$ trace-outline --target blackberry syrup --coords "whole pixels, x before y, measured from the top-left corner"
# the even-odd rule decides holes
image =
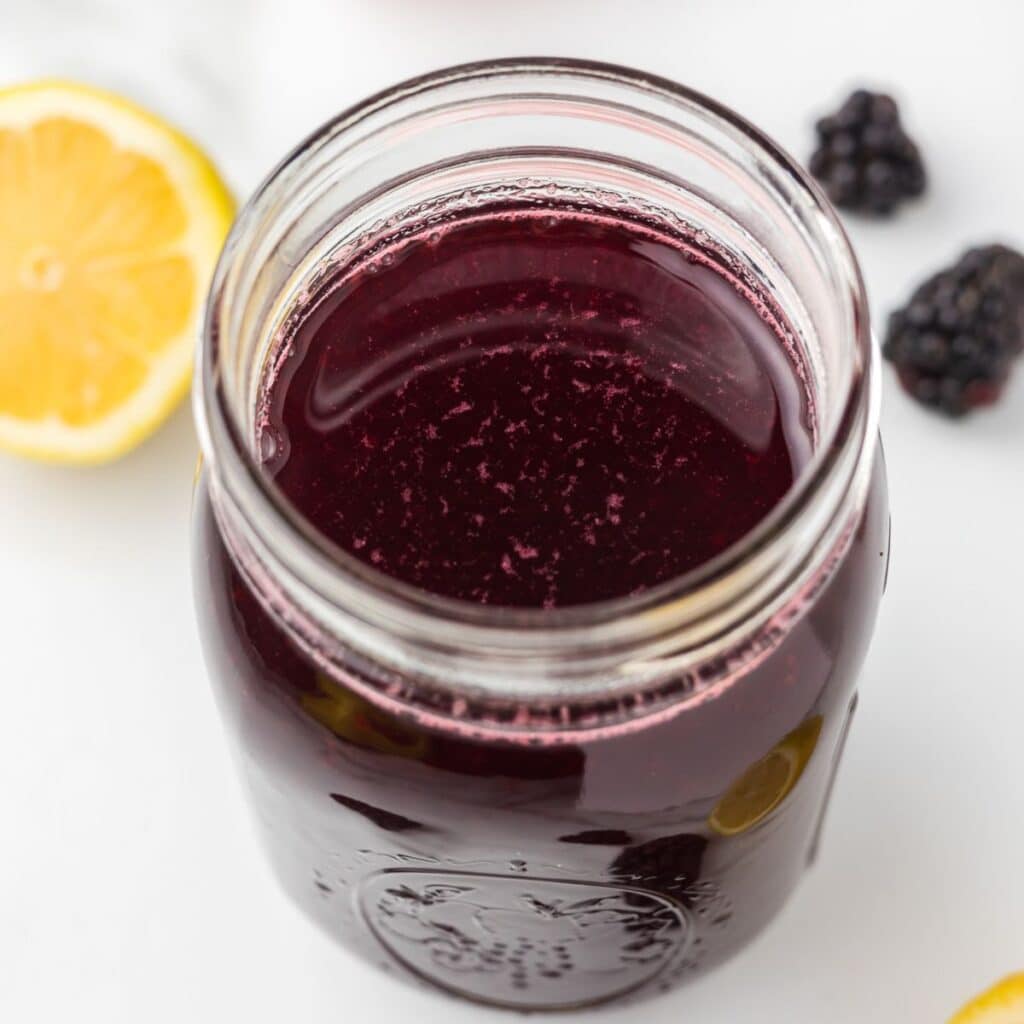
[[[196,498],[195,586],[204,653],[274,870],[293,900],[349,949],[393,972],[481,1002],[522,1009],[575,1007],[666,990],[731,955],[775,915],[810,860],[855,699],[855,683],[881,595],[887,550],[888,513],[882,459],[876,456],[870,493],[845,545],[825,559],[816,583],[712,697],[629,718],[626,728],[509,733],[466,720],[423,719],[404,706],[373,700],[354,683],[366,666],[357,653],[328,675],[272,614],[221,531],[205,471]],[[757,305],[696,243],[614,216],[559,208],[483,211],[383,250],[354,267],[325,270],[306,304],[297,309],[264,383],[257,438],[265,470],[309,523],[343,550],[411,586],[465,601],[523,608],[565,607],[635,594],[707,562],[754,527],[779,502],[809,458],[813,435],[810,403],[783,324]]]
[[[748,532],[783,497],[810,453],[810,422],[804,387],[771,319],[684,241],[634,223],[577,211],[527,208],[482,214],[391,247],[324,288],[302,313],[278,373],[267,388],[261,441],[268,468],[285,494],[319,531],[354,556],[407,583],[443,596],[496,605],[554,608],[638,593],[706,562]]]

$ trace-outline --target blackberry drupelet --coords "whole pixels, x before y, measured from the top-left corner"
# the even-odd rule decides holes
[[[836,113],[817,122],[816,128],[819,144],[810,161],[810,171],[822,184],[833,203],[845,209],[887,216],[904,200],[921,195],[925,187],[926,176],[919,149],[902,128],[897,103],[888,95],[858,90],[853,92]]]
[[[883,351],[886,358],[895,365],[903,388],[921,403],[952,416],[960,416],[977,407],[993,403],[1001,394],[1015,357],[1024,349],[1024,255],[1001,244],[970,249],[952,266],[930,277],[917,288],[906,305],[891,315]]]

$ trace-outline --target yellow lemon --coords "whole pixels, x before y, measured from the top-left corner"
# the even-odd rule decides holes
[[[766,755],[752,765],[735,780],[716,806],[709,819],[709,826],[722,836],[733,836],[747,831],[761,822],[780,805],[799,780],[818,742],[822,724],[822,716],[814,716],[786,736]]]
[[[153,115],[116,96],[77,84],[45,80],[0,91],[0,447],[32,457],[63,462],[100,462],[120,455],[151,432],[187,392],[199,314],[212,271],[233,214],[233,201],[212,165],[192,143]]]
[[[1024,1024],[1024,973],[1018,973],[1004,979],[965,1006],[950,1020],[950,1024]]]

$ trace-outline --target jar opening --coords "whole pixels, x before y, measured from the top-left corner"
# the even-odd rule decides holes
[[[427,651],[428,675],[443,667],[455,686],[503,686],[585,675],[599,688],[628,661],[642,674],[703,659],[776,614],[821,567],[844,535],[866,487],[878,404],[864,290],[852,252],[834,213],[805,173],[771,141],[727,109],[671,82],[612,66],[571,61],[523,59],[464,66],[407,82],[352,108],[304,143],[273,172],[240,215],[214,278],[197,372],[197,418],[226,528],[262,567],[263,583],[325,632],[404,672]],[[712,560],[636,595],[556,609],[496,607],[439,597],[384,575],[328,542],[283,497],[261,468],[258,419],[269,369],[295,311],[327,275],[415,225],[497,201],[549,202],[568,193],[587,202],[656,219],[670,218],[781,319],[816,410],[814,452],[788,493],[748,534]]]

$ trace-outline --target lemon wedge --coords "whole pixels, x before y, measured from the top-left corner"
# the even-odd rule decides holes
[[[1004,979],[965,1006],[950,1020],[949,1024],[1024,1024],[1024,973],[1018,973]]]
[[[233,215],[233,201],[210,162],[189,140],[148,112],[119,97],[75,83],[45,81],[0,90],[0,448],[48,461],[86,463],[106,461],[127,451],[155,429],[187,391],[200,310],[212,271]]]

